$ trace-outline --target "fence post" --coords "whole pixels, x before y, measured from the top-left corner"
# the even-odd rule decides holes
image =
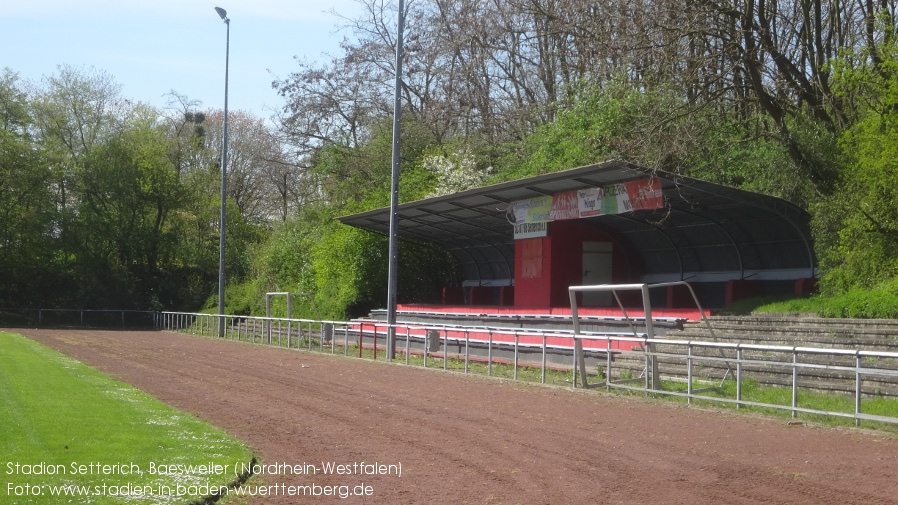
[[[855,427],[860,426],[861,399],[862,382],[860,368],[861,370],[861,360],[860,351],[858,351],[856,355],[855,385]]]
[[[513,373],[513,380],[517,381],[518,377],[518,361],[519,339],[519,334],[515,329],[514,336],[514,355],[513,364],[514,368]]]
[[[693,378],[693,361],[692,346],[691,342],[687,344],[687,405],[692,404]]]
[[[605,380],[606,390],[610,390],[611,384],[612,360],[612,355],[611,348],[612,350],[611,338],[606,336],[606,363]]]
[[[736,384],[736,401],[737,399],[736,408],[739,409],[742,407],[742,373],[743,351],[741,347],[737,343],[737,361]]]
[[[798,366],[797,368],[798,358],[798,354],[797,349],[793,346],[793,363],[792,368],[793,372],[792,383],[792,410],[791,417],[796,419],[797,415],[797,398]]]
[[[468,374],[469,370],[469,330],[465,328],[465,354],[464,373]]]
[[[492,347],[493,339],[492,330],[489,330],[488,335],[488,376],[492,376]]]

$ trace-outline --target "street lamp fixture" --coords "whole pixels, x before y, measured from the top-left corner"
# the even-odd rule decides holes
[[[225,334],[224,308],[225,302],[225,260],[226,236],[225,232],[226,222],[226,176],[228,129],[228,72],[229,50],[229,32],[230,22],[225,9],[215,6],[215,10],[227,26],[226,33],[226,55],[224,101],[223,136],[223,142],[221,158],[221,194],[220,227],[219,282],[218,316],[219,322],[219,337],[223,338]]]

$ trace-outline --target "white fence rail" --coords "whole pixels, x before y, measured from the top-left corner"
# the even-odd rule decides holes
[[[541,382],[546,383],[546,372],[551,364],[566,363],[563,367],[572,373],[570,384],[576,388],[578,367],[582,385],[685,397],[689,403],[699,400],[786,410],[795,418],[801,413],[850,418],[858,425],[863,420],[898,424],[898,418],[862,411],[865,401],[874,396],[864,392],[864,380],[872,378],[898,385],[898,352],[746,344],[653,338],[636,327],[632,333],[542,331],[535,329],[477,326],[410,324],[395,324],[398,351],[404,347],[406,365],[413,354],[423,355],[425,367],[429,360],[441,360],[445,370],[451,358],[460,359],[467,374],[472,362],[485,362],[488,375],[493,375],[493,364],[506,363],[513,366],[513,378],[518,381],[518,369],[525,366],[541,368]],[[378,321],[335,321],[172,312],[156,314],[155,323],[157,329],[313,351],[362,357],[362,349],[373,350],[374,360],[385,348],[388,324]],[[853,411],[839,412],[802,406],[801,393],[820,389],[804,375],[817,374],[822,370],[836,374],[844,390],[851,391]],[[745,399],[743,393],[746,385],[757,369],[791,374],[791,398],[788,403],[778,404],[757,402]],[[699,369],[712,365],[724,372],[722,376],[712,377],[701,376]],[[589,384],[585,364],[588,359],[595,368],[598,382]],[[735,382],[735,393],[730,396],[720,396],[726,380]],[[224,335],[219,334],[219,316],[224,318]],[[583,353],[574,352],[579,345]]]

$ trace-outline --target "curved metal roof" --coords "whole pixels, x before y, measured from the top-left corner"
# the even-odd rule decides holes
[[[485,284],[509,282],[514,276],[514,231],[506,216],[506,210],[514,201],[591,187],[599,187],[651,177],[661,180],[665,207],[655,210],[639,210],[623,214],[603,215],[578,220],[578,224],[593,227],[609,235],[640,267],[643,282],[686,280],[697,282],[748,279],[782,280],[814,277],[817,271],[809,224],[810,216],[797,206],[781,199],[672,174],[649,170],[619,161],[602,163],[403,204],[398,207],[398,227],[400,236],[440,245],[453,254],[460,263],[465,279]],[[385,234],[389,233],[389,207],[338,218],[345,224]]]

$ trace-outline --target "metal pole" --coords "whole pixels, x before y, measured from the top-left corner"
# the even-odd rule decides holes
[[[576,299],[576,292],[569,287],[569,296],[574,335],[573,336],[573,347],[572,351],[573,355],[572,370],[572,388],[576,388],[577,374],[577,370],[578,364],[581,368],[581,374],[584,389],[588,386],[588,380],[585,365],[585,358],[582,341],[579,337],[580,331],[578,309]]]
[[[404,0],[398,0],[398,17],[395,74],[392,158],[390,220],[389,243],[388,292],[387,308],[388,312],[387,349],[387,360],[391,361],[395,356],[395,333],[398,278],[398,225],[397,220],[399,187],[401,96],[404,18]]]
[[[797,398],[798,376],[798,369],[797,365],[798,361],[798,354],[797,350],[793,347],[792,374],[792,394],[791,403],[792,409],[791,414],[792,418],[797,418]]]
[[[513,380],[518,381],[518,371],[519,349],[519,335],[517,331],[515,331],[514,334],[513,372]]]
[[[464,372],[467,374],[469,371],[469,342],[470,338],[468,329],[465,329],[465,357]]]
[[[606,360],[605,383],[606,389],[610,390],[611,381],[612,363],[612,348],[611,339],[606,337]]]
[[[861,403],[862,387],[862,381],[860,369],[862,364],[861,359],[860,352],[858,352],[855,357],[855,427],[860,426]]]
[[[223,132],[223,143],[221,159],[221,187],[220,230],[219,279],[219,297],[218,301],[219,325],[219,338],[224,336],[225,323],[224,319],[225,289],[225,256],[226,240],[225,236],[226,224],[226,173],[228,129],[228,75],[229,53],[229,33],[230,21],[224,9],[217,7],[215,9],[226,24],[226,59],[224,105]]]
[[[736,401],[737,399],[736,408],[738,409],[742,407],[742,373],[743,351],[741,348],[737,347],[737,361],[736,384]]]
[[[692,404],[693,384],[693,369],[692,346],[690,342],[687,346],[687,404]]]
[[[489,330],[488,335],[488,364],[487,375],[492,377],[492,347],[493,339],[492,330]]]
[[[656,349],[654,343],[646,342],[645,350],[646,348],[647,366],[646,370],[647,378],[650,376],[651,382],[650,387],[654,390],[660,389],[660,380],[658,360],[655,354]],[[655,338],[653,326],[652,312],[649,291],[647,285],[642,285],[641,289],[642,293],[647,339],[652,340]],[[647,390],[649,386],[647,382]]]

